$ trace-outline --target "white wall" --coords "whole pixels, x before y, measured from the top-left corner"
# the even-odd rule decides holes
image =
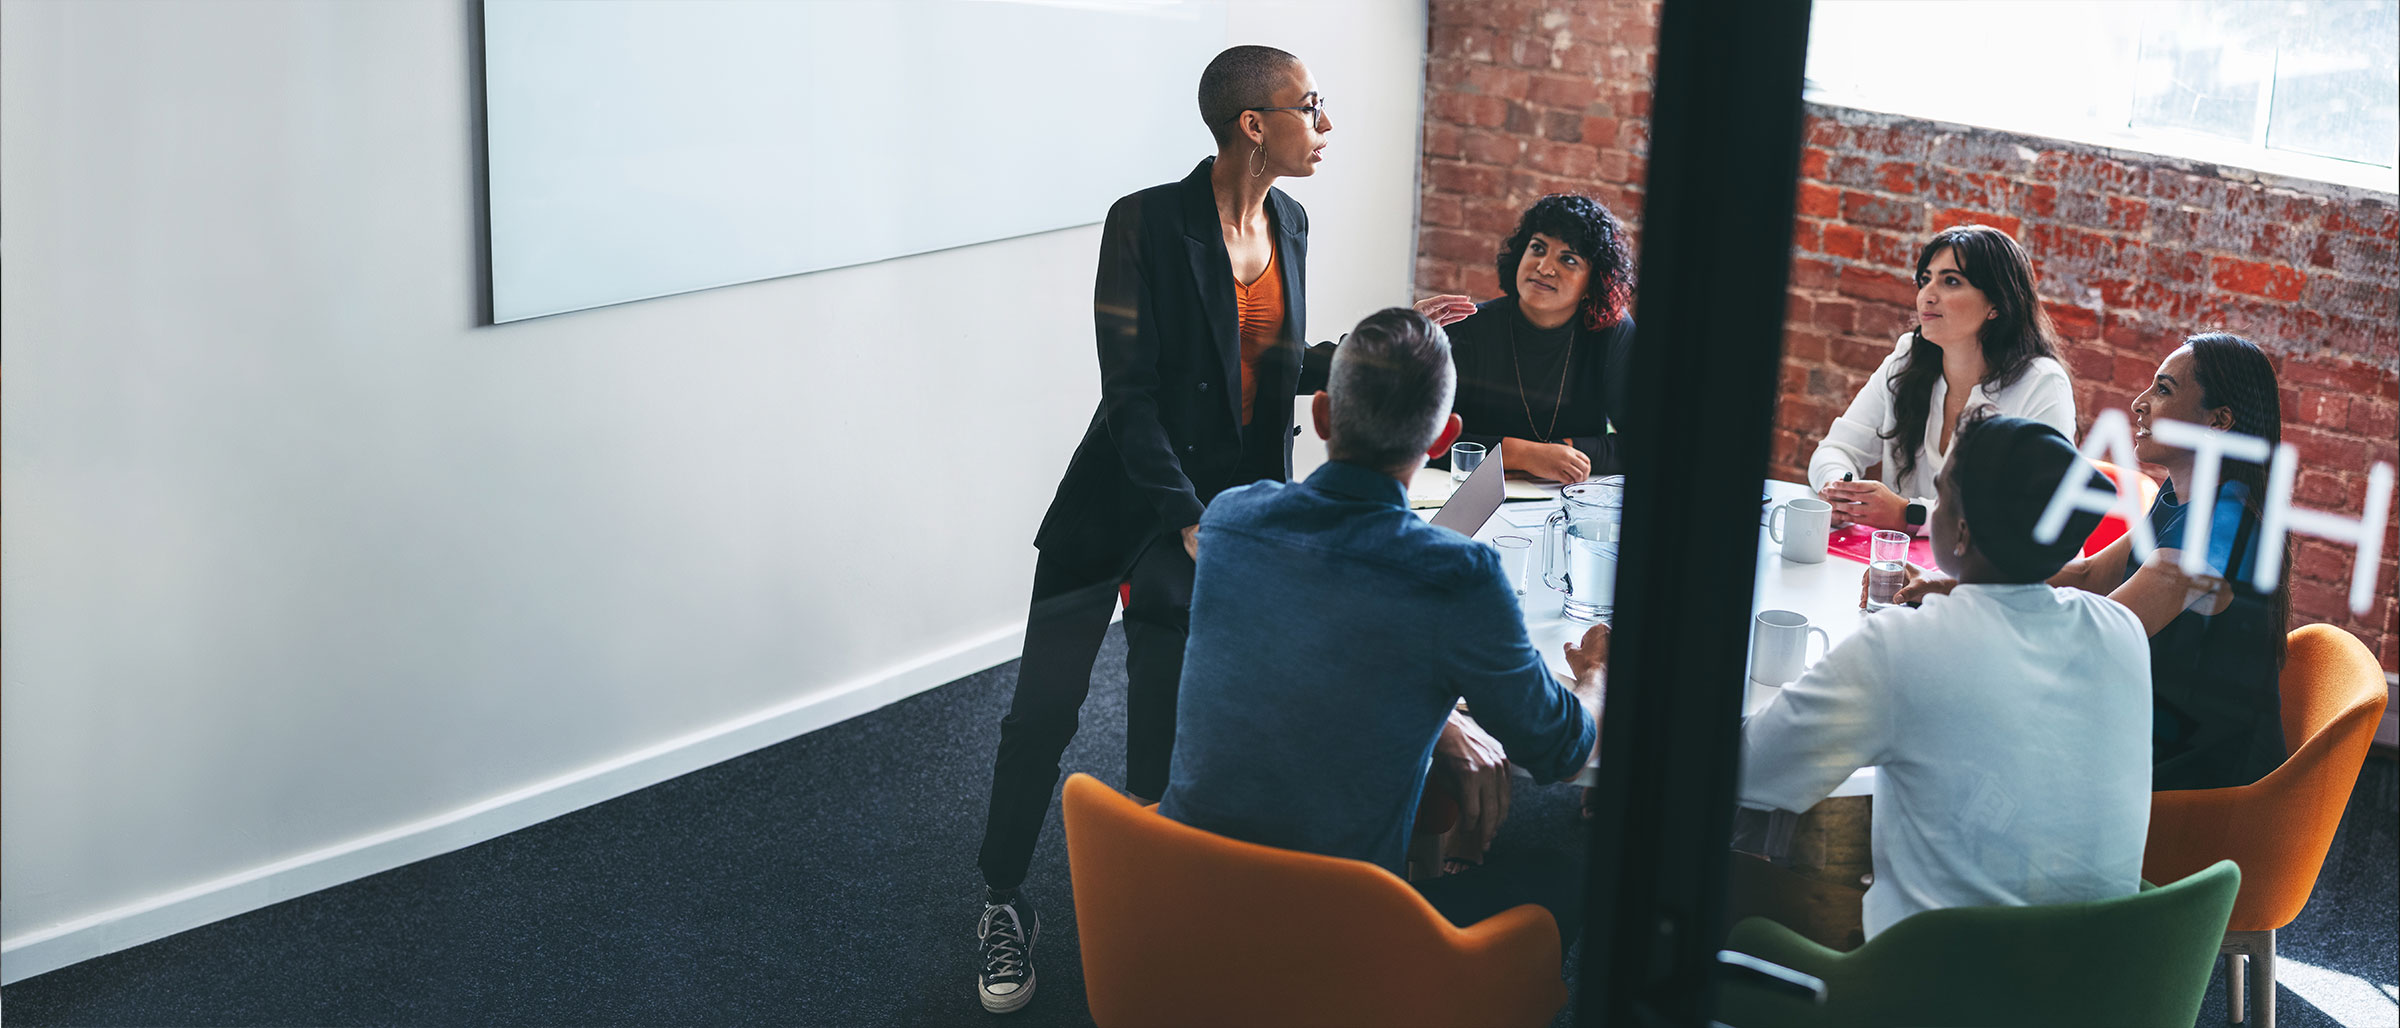
[[[1195,118],[1113,117],[1106,131],[1027,132],[1026,97],[1080,98],[1104,81],[1114,111],[1164,112],[1192,105],[1192,74],[1227,46],[1225,0],[1145,0],[1141,4],[911,0],[607,0],[482,0],[484,104],[494,320],[503,322],[918,254],[1088,224],[1091,195],[1115,196],[1179,175],[1207,136]]]
[[[514,324],[479,328],[471,3],[10,2],[0,8],[0,331],[6,337],[0,682],[0,979],[11,980],[476,841],[812,728],[1015,656],[1036,523],[1097,393],[1088,311],[1094,227]],[[1372,308],[1408,299],[1424,20],[1421,4],[1236,1],[1231,36],[1300,52],[1335,105],[1333,147],[1318,179],[1291,185],[1312,213],[1311,334],[1327,339]],[[1096,83],[1089,130],[1115,118]],[[1027,111],[1055,127],[1061,111],[1047,98]]]

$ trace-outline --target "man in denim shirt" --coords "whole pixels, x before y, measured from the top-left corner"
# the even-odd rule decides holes
[[[1437,740],[1461,696],[1512,761],[1544,781],[1571,777],[1593,753],[1605,629],[1566,649],[1579,681],[1572,690],[1555,680],[1528,639],[1517,598],[1493,549],[1422,520],[1407,509],[1406,484],[1430,455],[1445,452],[1462,425],[1450,412],[1454,377],[1447,339],[1431,321],[1411,310],[1395,307],[1370,316],[1353,331],[1334,356],[1329,391],[1315,394],[1312,415],[1332,459],[1302,483],[1261,482],[1222,493],[1204,514],[1169,779],[1160,810],[1170,818],[1227,836],[1273,846],[1369,861],[1399,873]],[[1526,901],[1549,906],[1568,939],[1576,919],[1578,869],[1569,861],[1522,859],[1515,868],[1503,860],[1419,886],[1439,910],[1460,926]]]

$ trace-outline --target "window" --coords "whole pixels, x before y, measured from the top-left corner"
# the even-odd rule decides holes
[[[1818,0],[1812,20],[1808,64],[1810,100],[2168,155],[2283,175],[2400,192],[2400,0],[2177,0],[2034,6],[2007,0]]]

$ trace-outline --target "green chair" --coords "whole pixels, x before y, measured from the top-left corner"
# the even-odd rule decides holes
[[[2241,880],[2232,861],[2221,861],[2180,881],[2117,899],[2048,906],[1950,908],[1925,912],[1903,919],[1850,954],[1830,950],[1764,918],[1749,918],[1734,926],[1725,947],[1824,980],[1828,1000],[1820,1006],[1736,984],[1721,989],[1717,1020],[1734,1028],[1918,1026],[2172,1026],[2186,1028],[2196,1021]]]

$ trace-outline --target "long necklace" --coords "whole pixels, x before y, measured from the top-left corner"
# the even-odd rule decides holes
[[[1562,366],[1559,390],[1548,427],[1548,433],[1536,432],[1537,442],[1550,443],[1555,434],[1556,423],[1563,408],[1564,393],[1569,379],[1574,349],[1573,331],[1571,327],[1568,334],[1566,359]],[[1527,416],[1527,423],[1530,431],[1534,420],[1522,378],[1521,365],[1516,344],[1514,327],[1518,318],[1522,317],[1521,312],[1513,310],[1507,324],[1507,330],[1512,360],[1512,367],[1521,403]]]

